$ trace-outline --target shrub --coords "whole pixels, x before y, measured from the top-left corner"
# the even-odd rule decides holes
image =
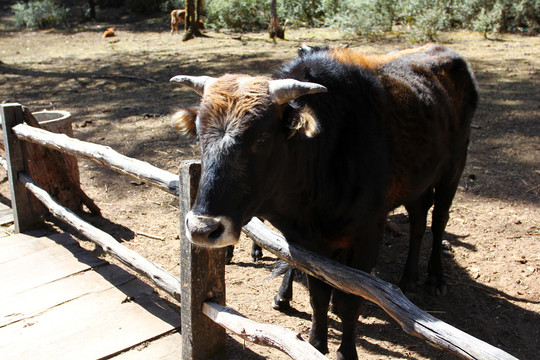
[[[32,0],[27,3],[18,2],[10,7],[14,13],[15,17],[16,26],[20,28],[26,27],[27,28],[37,28],[41,29],[59,26],[64,23],[68,14],[68,9],[65,8],[58,5],[52,0],[48,0],[36,1]]]
[[[266,29],[269,24],[269,1],[247,0],[207,0],[206,5],[207,23],[209,27],[216,28],[228,28],[241,31],[249,31]]]
[[[287,19],[294,23],[303,23],[312,26],[319,26],[324,24],[324,15],[323,1],[319,0],[284,0],[279,2],[278,3],[278,14],[281,19]],[[335,1],[337,4],[337,0],[333,0]]]
[[[438,32],[455,28],[464,28],[482,32],[486,34],[490,32],[513,31],[540,31],[540,0],[410,0],[397,2],[390,0],[320,0],[320,8],[326,19],[327,24],[358,35],[367,36],[375,36],[388,31],[396,24],[405,25],[405,30],[411,41],[420,41],[435,40]],[[304,2],[313,2],[313,0],[304,0]]]
[[[390,0],[344,0],[340,2],[332,1],[325,2],[330,6],[324,12],[329,15],[326,20],[326,24],[333,26],[358,35],[371,36],[369,37],[377,36],[385,32],[390,31],[395,20],[396,6],[394,1]]]
[[[169,12],[176,9],[184,9],[185,7],[185,0],[164,0],[161,5],[161,9],[164,11]]]
[[[539,31],[540,13],[540,0],[520,0],[516,1],[510,0],[470,0],[465,3],[462,11],[458,13],[464,27],[487,34],[487,32],[500,32],[521,30],[530,31]]]
[[[413,42],[428,41],[434,41],[438,32],[450,28],[452,23],[452,1],[444,0],[433,1],[425,0],[414,0],[406,2],[400,10],[404,22],[407,26],[409,39]]]

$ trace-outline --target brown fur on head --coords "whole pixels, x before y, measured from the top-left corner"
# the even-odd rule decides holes
[[[243,131],[273,106],[277,106],[276,109],[280,114],[284,107],[276,105],[273,98],[269,93],[268,77],[253,77],[245,75],[232,75],[228,74],[217,79],[210,85],[205,86],[202,100],[199,108],[189,108],[181,109],[173,115],[171,124],[175,128],[189,135],[195,135],[197,131],[197,119],[199,115],[200,126],[206,129],[213,129],[219,133]],[[289,117],[289,123],[283,125],[290,129],[289,138],[297,135],[309,138],[315,137],[320,131],[318,122],[310,108],[306,107],[296,111],[295,115]]]
[[[269,107],[272,99],[268,93],[268,83],[269,79],[265,77],[252,77],[244,75],[232,75],[228,74],[223,76],[211,85],[209,89],[205,89],[205,95],[201,102],[200,110],[206,115],[205,118],[211,119],[215,122],[220,122],[222,126],[228,123],[227,126],[238,127],[245,125],[246,120],[254,119]]]

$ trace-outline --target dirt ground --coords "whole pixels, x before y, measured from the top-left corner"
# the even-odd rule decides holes
[[[470,60],[480,86],[481,100],[473,125],[469,157],[461,186],[456,196],[445,238],[449,244],[444,260],[450,291],[446,297],[432,297],[421,292],[410,298],[419,307],[450,324],[504,350],[521,359],[538,359],[540,352],[540,91],[539,83],[540,37],[505,35],[495,40],[486,40],[479,34],[465,32],[441,33],[440,42],[464,55]],[[349,44],[366,52],[381,53],[410,46],[402,37],[390,36],[375,42],[343,38],[341,34],[329,29],[287,30],[286,41],[271,42],[264,33],[236,34],[205,32],[209,36],[185,43],[169,33],[167,20],[165,16],[136,22],[120,17],[114,23],[89,24],[67,31],[14,31],[7,18],[0,16],[0,102],[20,102],[34,111],[57,109],[71,111],[75,138],[110,146],[122,154],[146,161],[176,174],[180,161],[198,157],[198,144],[169,128],[170,115],[176,107],[197,104],[196,93],[167,82],[171,76],[181,74],[218,76],[227,72],[270,75],[285,60],[294,57],[300,44],[319,45]],[[103,218],[84,215],[91,222],[174,274],[179,275],[179,244],[178,201],[174,196],[112,172],[92,162],[79,160],[82,186],[103,211]],[[311,311],[304,278],[296,284],[292,310],[283,314],[271,309],[271,300],[281,279],[266,280],[276,257],[267,254],[259,263],[252,263],[249,253],[251,243],[244,237],[237,248],[232,264],[227,267],[227,304],[245,315],[260,322],[278,324],[308,337]],[[359,323],[357,340],[359,356],[364,359],[446,359],[452,357],[403,332],[397,323],[375,305],[367,304]],[[375,275],[395,284],[399,279],[406,256],[407,236],[387,231]],[[227,359],[286,359],[282,353],[231,337]],[[330,358],[334,358],[340,336],[339,321],[330,314]],[[390,220],[406,232],[408,227],[405,211],[400,208],[390,215]],[[0,187],[1,201],[9,204],[10,193],[3,174]],[[421,264],[425,270],[431,235],[428,229]],[[113,24],[116,29],[116,37],[102,38],[102,31]],[[51,226],[62,227],[53,220]],[[157,240],[142,233],[162,238]]]

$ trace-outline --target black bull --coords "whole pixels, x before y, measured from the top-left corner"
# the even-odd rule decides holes
[[[200,107],[180,110],[174,117],[176,127],[199,138],[202,152],[202,175],[195,204],[186,218],[187,236],[196,244],[215,247],[229,246],[237,242],[242,227],[254,216],[267,219],[285,235],[286,239],[349,266],[369,272],[374,267],[388,212],[402,204],[406,206],[410,220],[410,248],[401,283],[403,289],[413,288],[418,280],[418,258],[428,210],[434,205],[432,220],[433,244],[428,270],[427,287],[444,293],[446,288],[441,261],[441,244],[452,201],[465,164],[471,121],[477,102],[476,82],[468,64],[461,56],[443,47],[432,45],[382,56],[363,55],[348,49],[319,49],[305,52],[281,68],[277,80],[241,75],[226,75],[220,78],[179,76],[170,79],[191,87],[202,95]],[[356,359],[355,327],[360,311],[361,299],[341,292],[312,277],[308,280],[313,321],[309,342],[323,353],[327,352],[327,313],[331,297],[333,308],[343,324],[342,342],[337,355],[338,359]]]

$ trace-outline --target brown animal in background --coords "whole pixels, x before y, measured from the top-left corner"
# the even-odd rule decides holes
[[[103,38],[112,37],[116,36],[114,27],[109,27],[111,28],[106,29],[103,34]]]
[[[176,31],[178,34],[178,27],[180,23],[185,24],[186,14],[186,10],[184,9],[177,9],[171,11],[171,36]],[[204,29],[204,22],[201,20],[198,21],[199,25],[199,29]]]
[[[171,36],[175,31],[178,32],[178,25],[181,23],[185,24],[185,21],[186,13],[185,9],[176,9],[171,11]]]

